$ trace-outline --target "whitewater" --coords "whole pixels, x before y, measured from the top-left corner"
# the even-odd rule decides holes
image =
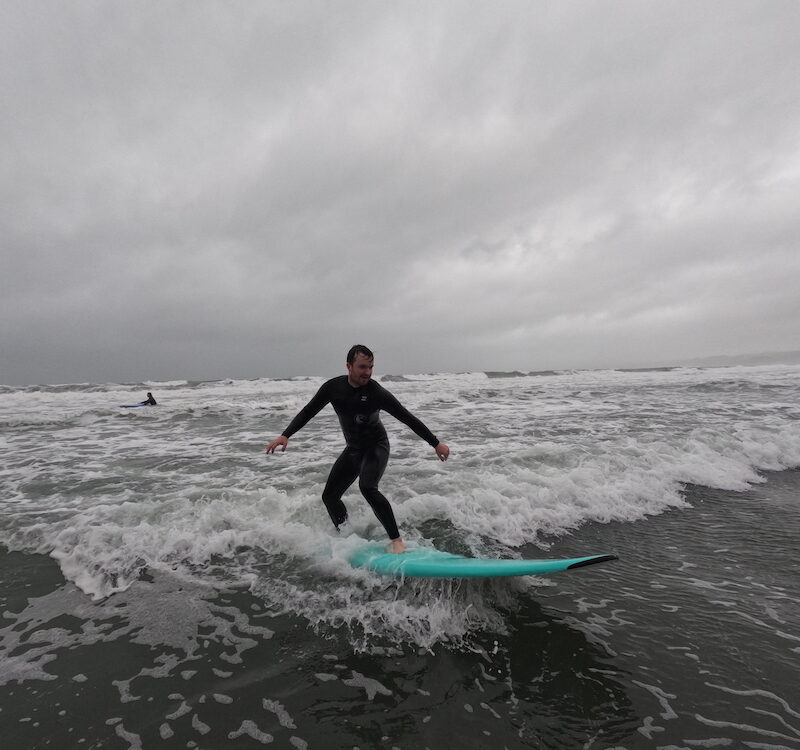
[[[396,722],[392,742],[440,746],[455,722],[512,747],[667,747],[673,743],[798,747],[793,737],[792,672],[798,661],[796,547],[800,453],[800,366],[517,373],[376,374],[376,378],[452,449],[446,464],[404,425],[383,414],[393,453],[382,483],[406,542],[469,555],[525,558],[610,553],[621,558],[595,570],[498,582],[400,581],[353,569],[346,561],[356,547],[386,536],[355,486],[345,496],[353,529],[338,536],[319,498],[328,472],[344,442],[330,406],[290,440],[287,452],[266,456],[264,449],[331,374],[285,379],[0,386],[0,545],[6,570],[0,602],[8,626],[0,628],[1,683],[23,700],[13,727],[31,742],[40,684],[111,686],[121,708],[104,708],[106,725],[61,724],[55,734],[82,730],[88,742],[158,732],[163,741],[200,742],[198,724],[258,747],[293,715],[295,746],[372,747],[381,743],[346,712],[389,712]],[[70,651],[98,654],[122,642],[126,651],[95,677],[67,666]],[[266,679],[273,731],[242,686]],[[346,714],[315,713],[308,701],[336,695]],[[202,710],[215,695],[230,705],[230,722]],[[145,694],[163,723],[131,712]],[[569,674],[571,695],[594,695],[564,706],[562,676]],[[180,694],[191,708],[182,730],[174,696]],[[123,410],[142,399],[151,390],[159,406]],[[426,722],[408,719],[431,694]],[[744,659],[753,647],[763,651],[754,663]],[[174,680],[192,682],[193,699]],[[546,716],[572,717],[554,725]]]
[[[328,470],[344,444],[330,406],[292,440],[286,454],[264,456],[264,445],[279,434],[325,379],[303,377],[289,380],[178,382],[3,388],[0,397],[3,455],[0,542],[12,550],[45,553],[57,560],[65,577],[96,599],[126,588],[145,569],[167,569],[202,578],[223,572],[227,578],[255,582],[265,558],[288,557],[288,572],[313,564],[345,579],[356,575],[343,562],[353,543],[384,537],[369,508],[354,488],[346,497],[356,537],[336,538],[319,496]],[[546,550],[550,540],[589,522],[635,521],[685,504],[686,483],[739,491],[763,479],[758,472],[800,466],[800,367],[640,370],[636,371],[589,371],[542,375],[484,373],[389,376],[378,379],[452,447],[453,456],[441,465],[427,445],[389,416],[383,415],[392,443],[392,460],[382,483],[406,540],[426,545],[435,541],[474,555],[515,556],[526,543]],[[156,393],[160,406],[126,411],[119,405],[137,402],[147,389]]]

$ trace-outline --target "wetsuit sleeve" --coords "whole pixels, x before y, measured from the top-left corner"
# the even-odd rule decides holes
[[[329,403],[330,399],[327,383],[322,386],[311,400],[306,405],[294,418],[283,432],[282,435],[288,439],[303,427]]]
[[[439,444],[439,440],[422,421],[409,412],[406,408],[402,406],[395,396],[384,389],[382,395],[382,408],[391,415],[407,426],[421,438],[430,444],[434,448]]]

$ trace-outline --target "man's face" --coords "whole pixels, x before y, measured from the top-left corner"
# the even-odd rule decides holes
[[[372,375],[374,364],[374,360],[362,354],[357,354],[353,363],[347,363],[348,375],[348,379],[351,385],[358,387],[366,384],[370,379]]]

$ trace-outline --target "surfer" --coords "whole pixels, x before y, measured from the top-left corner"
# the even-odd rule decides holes
[[[426,426],[406,409],[392,394],[372,379],[375,355],[364,345],[354,345],[347,354],[347,374],[328,380],[281,434],[266,447],[266,454],[273,454],[278,446],[285,452],[290,437],[302,428],[330,402],[338,417],[347,445],[331,469],[322,496],[323,501],[337,530],[347,519],[347,510],[341,498],[350,485],[358,478],[360,490],[391,539],[390,552],[405,553],[405,545],[400,535],[393,512],[388,500],[379,490],[378,485],[387,465],[390,451],[388,437],[378,415],[381,410],[386,411],[404,424],[432,446],[441,461],[446,461],[450,452],[448,446],[440,442]]]
[[[140,401],[140,405],[157,405],[157,403],[151,392],[147,392],[147,398],[145,401],[141,402]]]

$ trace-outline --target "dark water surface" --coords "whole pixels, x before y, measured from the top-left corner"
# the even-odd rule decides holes
[[[196,579],[147,572],[129,589],[96,602],[63,578],[56,563],[47,556],[0,550],[0,736],[3,748],[354,748],[799,748],[800,744],[800,574],[797,557],[800,528],[800,470],[768,473],[768,481],[742,493],[691,486],[685,492],[691,506],[632,523],[586,524],[572,534],[552,539],[547,557],[614,551],[621,560],[549,577],[536,587],[515,582],[386,582],[386,607],[447,597],[466,622],[476,608],[492,614],[494,624],[455,643],[436,643],[431,649],[363,636],[346,623],[310,626],[307,619],[293,614],[290,585],[281,614],[256,594],[259,587],[199,585]],[[522,556],[543,557],[542,549],[531,546]]]

